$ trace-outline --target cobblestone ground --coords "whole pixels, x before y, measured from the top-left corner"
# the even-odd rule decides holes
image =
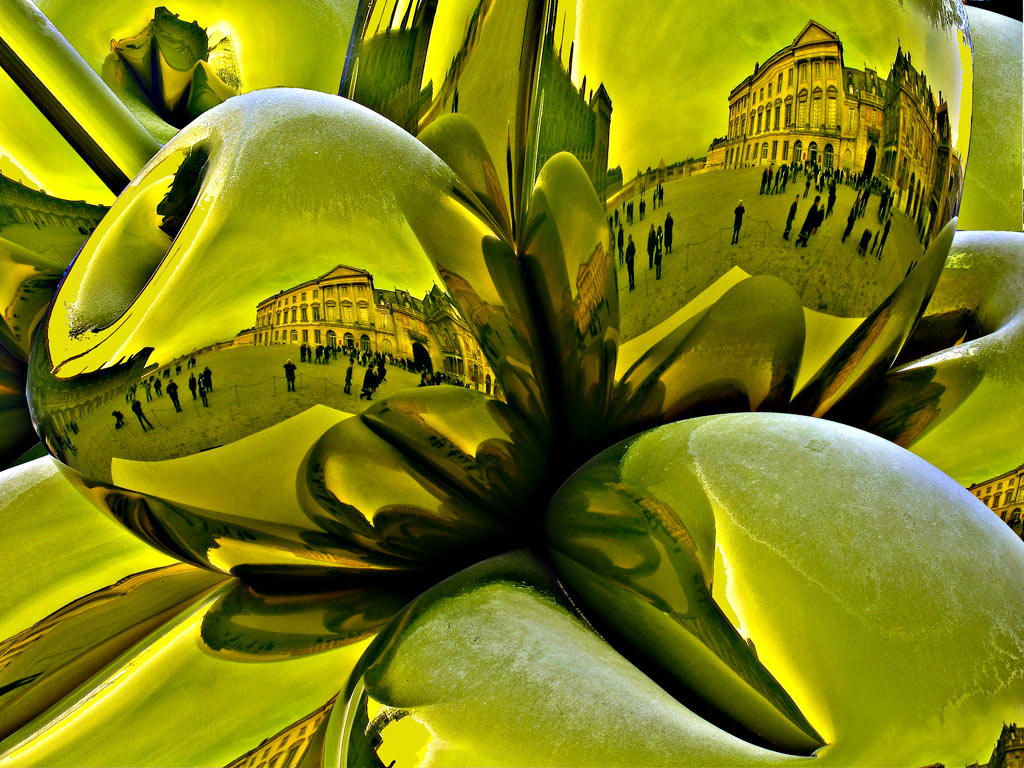
[[[130,403],[116,397],[101,408],[78,419],[80,434],[71,436],[77,451],[75,460],[108,477],[110,456],[143,461],[174,458],[223,445],[254,433],[319,404],[350,413],[360,413],[373,403],[358,398],[366,368],[354,365],[352,394],[344,394],[344,382],[348,359],[341,357],[327,365],[299,363],[298,346],[285,346],[235,347],[197,356],[196,374],[210,366],[214,391],[208,393],[208,408],[198,398],[194,400],[188,387],[189,370],[183,366],[182,373],[160,379],[165,394],[147,402],[143,386],[137,388],[137,397],[154,429],[143,431]],[[373,401],[419,384],[419,375],[388,365],[386,379],[373,396]],[[287,391],[283,365],[289,358],[297,365],[295,393]],[[166,391],[167,382],[176,381],[182,412],[177,414]],[[126,425],[115,430],[114,409],[123,412]]]
[[[863,217],[857,220],[852,233],[843,244],[841,239],[856,193],[850,186],[838,185],[835,209],[803,249],[794,246],[801,225],[816,195],[813,184],[807,198],[803,198],[805,175],[788,185],[786,194],[759,195],[761,169],[753,168],[711,172],[666,183],[663,206],[651,211],[649,190],[646,196],[648,207],[644,221],[639,221],[639,197],[634,197],[634,224],[625,227],[625,235],[632,234],[637,250],[635,273],[636,288],[631,294],[625,267],[617,265],[622,341],[633,338],[665,319],[735,265],[754,275],[770,273],[792,284],[808,308],[843,317],[864,317],[900,283],[912,261],[918,260],[923,252],[912,220],[894,208],[893,222],[882,257],[857,255],[858,243],[865,228],[871,230],[871,238],[884,227],[877,222],[878,194],[872,194]],[[651,224],[663,227],[666,214],[671,212],[674,222],[673,252],[664,256],[661,280],[655,279],[655,270],[648,268],[647,235]],[[739,242],[731,246],[733,211],[742,198],[745,211]],[[799,194],[798,209],[789,241],[782,238],[789,207]],[[827,204],[827,189],[823,189],[821,204]]]

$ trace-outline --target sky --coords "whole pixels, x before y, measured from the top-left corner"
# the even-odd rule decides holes
[[[727,134],[728,92],[752,72],[755,65],[791,43],[811,18],[838,34],[842,43],[845,67],[874,68],[882,78],[887,76],[899,42],[911,54],[914,67],[925,71],[936,97],[940,89],[948,103],[955,131],[960,104],[961,67],[955,28],[944,29],[932,23],[916,2],[895,0],[851,0],[824,3],[798,0],[763,3],[682,5],[671,0],[604,3],[582,0],[573,8],[564,1],[559,10],[567,29],[562,46],[562,59],[567,61],[572,28],[576,35],[572,77],[578,85],[586,74],[588,91],[603,81],[613,103],[609,166],[621,165],[626,178],[664,159],[667,164],[690,157],[704,157],[711,139]],[[561,20],[555,39],[562,39]]]

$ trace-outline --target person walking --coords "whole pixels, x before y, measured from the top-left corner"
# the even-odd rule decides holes
[[[360,397],[360,399],[364,399],[371,400],[373,392],[376,388],[377,383],[374,366],[370,365],[365,372]]]
[[[206,386],[204,377],[200,376],[198,380],[198,393],[204,407],[209,407],[208,398],[208,391]]]
[[[647,251],[649,258],[649,269],[654,268],[654,255],[657,244],[657,234],[655,230],[655,226],[652,222],[649,232],[647,242]]]
[[[197,397],[197,380],[193,372],[190,376],[188,382],[188,386],[191,392],[194,401]]]
[[[209,366],[205,366],[202,373],[202,377],[204,381],[205,387],[208,392],[214,391],[214,388],[212,386],[212,372]]]
[[[672,219],[671,212],[668,212],[664,224],[664,237],[665,253],[666,255],[672,253],[673,234],[674,220]]]
[[[792,203],[787,217],[783,239],[788,241],[792,226],[797,213],[799,197],[797,194]]]
[[[182,409],[179,401],[178,392],[178,385],[172,379],[166,387],[166,391],[174,406],[176,412],[181,413]]]
[[[617,238],[617,243],[619,266],[622,267],[624,263],[624,232],[621,224],[618,229]]]
[[[153,430],[153,426],[146,417],[143,412],[142,405],[138,399],[135,399],[130,407],[137,417],[144,433],[148,428]]]
[[[880,260],[891,226],[892,216],[890,215],[886,220],[876,256]]]
[[[162,384],[160,380],[156,379],[153,384],[153,388],[158,398],[162,396],[163,392],[162,391]]]
[[[806,216],[801,229],[797,240],[794,247],[801,246],[805,248],[813,229],[817,226],[818,220],[818,209],[820,200],[820,196],[816,196],[813,203]]]
[[[734,217],[733,232],[731,244],[737,244],[745,210],[743,206],[743,201],[739,200],[738,206],[734,209]]]
[[[628,235],[628,242],[625,253],[625,260],[628,276],[629,291],[633,291],[635,287],[635,279],[634,270],[636,249],[631,235]]]
[[[662,258],[663,252],[661,227],[659,227],[658,236],[659,234],[656,244],[654,258],[656,273],[656,279],[660,280],[661,276]]]
[[[354,366],[351,361],[346,371],[344,389],[345,394],[351,394],[351,389]]]
[[[295,383],[295,376],[296,366],[289,358],[284,365],[285,376],[286,380],[287,391],[296,392]]]
[[[857,217],[857,203],[855,202],[851,208],[848,218],[846,227],[841,238],[841,242],[845,243],[846,240],[852,232],[852,230],[855,225]]]

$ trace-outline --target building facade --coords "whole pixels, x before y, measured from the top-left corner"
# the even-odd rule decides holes
[[[50,196],[43,192],[30,188],[0,174],[0,229],[12,224],[19,223],[33,225],[39,228],[64,226],[77,228],[81,234],[88,234],[92,232],[109,209],[105,206],[89,204],[81,201],[70,201]]]
[[[1009,471],[985,481],[968,486],[967,490],[980,500],[1020,535],[1022,527],[1022,509],[1024,509],[1024,464]]]
[[[709,167],[730,168],[802,162],[874,177],[890,187],[895,196],[894,206],[916,222],[920,236],[926,239],[956,212],[962,184],[961,158],[951,143],[949,110],[940,92],[936,98],[924,73],[913,68],[911,54],[898,46],[888,77],[883,80],[871,67],[861,70],[845,66],[842,43],[836,33],[811,20],[790,44],[772,55],[729,93],[728,135],[713,140],[708,153]]]
[[[435,285],[420,299],[403,289],[376,289],[372,274],[366,270],[340,265],[323,275],[280,292],[257,304],[255,325],[237,335],[235,345],[306,344],[401,357],[434,371],[441,371],[476,385],[481,390],[491,391],[494,375],[471,331],[450,297]]]

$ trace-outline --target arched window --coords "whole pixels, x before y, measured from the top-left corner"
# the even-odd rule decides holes
[[[793,162],[801,162],[803,159],[803,148],[802,141],[798,140],[793,144]]]
[[[832,144],[826,144],[824,150],[824,155],[823,164],[826,169],[830,169],[833,167],[834,159],[834,154]]]
[[[355,344],[354,337],[353,333],[345,333],[343,338],[344,340],[344,346],[349,349],[354,349]]]
[[[371,352],[370,339],[367,334],[363,334],[360,338],[360,347],[361,351],[366,352]]]
[[[844,151],[842,163],[842,168],[848,171],[852,169],[852,152],[848,149]]]
[[[389,339],[384,339],[381,346],[382,353],[387,354],[392,354],[392,345]]]
[[[808,146],[808,156],[807,158],[809,162],[814,163],[818,161],[818,148],[816,142],[811,142]]]

